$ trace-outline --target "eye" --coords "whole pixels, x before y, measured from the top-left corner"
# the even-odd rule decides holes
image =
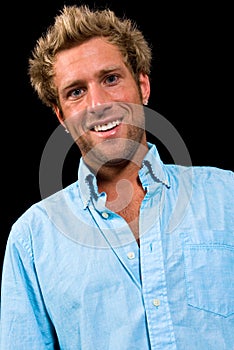
[[[114,84],[118,82],[118,76],[114,74],[110,75],[106,78],[105,83],[106,81],[106,83],[111,85]]]
[[[84,89],[80,88],[76,88],[76,89],[70,91],[69,93],[69,97],[76,99],[80,97],[81,97],[84,92]]]

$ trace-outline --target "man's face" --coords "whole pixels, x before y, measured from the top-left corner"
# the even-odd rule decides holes
[[[60,122],[66,125],[80,149],[81,153],[88,165],[92,167],[106,163],[113,165],[127,159],[131,159],[140,144],[146,145],[144,126],[144,118],[142,100],[149,98],[149,80],[147,76],[140,75],[140,87],[142,94],[142,99],[138,87],[131,73],[124,63],[123,58],[117,47],[100,38],[94,38],[78,46],[59,52],[56,57],[54,82],[57,88],[63,116],[63,120],[58,109],[55,109]]]

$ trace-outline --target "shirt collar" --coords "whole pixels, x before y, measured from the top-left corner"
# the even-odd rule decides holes
[[[169,181],[165,166],[161,160],[159,154],[155,145],[149,142],[148,143],[149,150],[146,155],[142,162],[142,167],[139,172],[139,176],[142,183],[143,188],[153,191],[154,186],[162,185],[169,189],[170,186]],[[80,186],[81,198],[85,209],[88,205],[92,199],[96,200],[103,195],[103,193],[99,193],[96,178],[93,172],[92,173],[81,157],[78,172],[79,188]]]

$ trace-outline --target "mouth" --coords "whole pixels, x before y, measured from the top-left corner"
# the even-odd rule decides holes
[[[94,125],[94,127],[90,130],[97,132],[104,132],[109,131],[115,128],[116,126],[120,125],[121,121],[120,119],[116,119],[118,120],[111,121],[107,123],[103,124]]]

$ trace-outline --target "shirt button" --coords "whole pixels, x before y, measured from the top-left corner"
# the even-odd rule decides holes
[[[134,259],[135,257],[135,253],[133,252],[129,252],[127,255],[128,259]]]
[[[160,300],[158,299],[153,299],[153,305],[157,307],[160,306]]]
[[[109,216],[110,215],[106,212],[103,212],[102,215],[103,218],[107,219]]]

